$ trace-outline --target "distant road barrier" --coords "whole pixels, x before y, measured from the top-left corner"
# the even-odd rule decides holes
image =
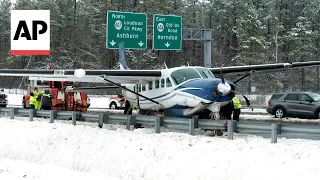
[[[190,135],[194,135],[196,131],[203,130],[223,130],[227,129],[227,136],[231,141],[233,138],[233,133],[236,132],[243,134],[251,134],[271,138],[271,143],[276,143],[278,137],[311,139],[320,139],[320,125],[307,125],[283,123],[258,122],[250,121],[241,121],[239,122],[231,120],[227,120],[227,128],[226,125],[226,121],[211,120],[205,119],[190,119],[167,117],[153,116],[133,115],[110,114],[99,112],[84,112],[62,111],[39,110],[16,108],[0,108],[0,115],[9,116],[11,120],[16,116],[22,116],[29,117],[29,121],[33,121],[33,117],[49,117],[49,122],[53,123],[55,119],[67,119],[71,120],[73,125],[76,125],[77,121],[82,120],[89,122],[94,122],[98,123],[98,127],[102,128],[104,123],[118,123],[126,125],[126,129],[130,130],[131,125],[141,124],[144,126],[153,126],[156,133],[160,133],[160,128],[161,126],[177,130],[186,130]]]

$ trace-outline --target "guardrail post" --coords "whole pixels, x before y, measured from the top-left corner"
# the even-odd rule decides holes
[[[34,110],[35,109],[29,109],[29,121],[33,121],[34,113],[35,113]]]
[[[131,115],[128,115],[126,121],[126,129],[129,130],[130,130],[131,121],[132,117]]]
[[[190,135],[194,135],[195,134],[194,130],[195,126],[195,119],[189,119],[189,133]]]
[[[16,109],[12,108],[10,110],[10,119],[14,119],[14,114],[15,110]]]
[[[103,127],[103,121],[104,119],[103,114],[99,114],[99,118],[98,127],[101,128]]]
[[[75,125],[76,125],[76,112],[74,111],[72,111],[72,124]]]
[[[278,128],[277,123],[272,123],[271,126],[271,143],[277,143],[277,136]]]
[[[199,124],[198,126],[199,122],[199,115],[196,115],[193,117],[194,121],[194,128],[199,128]]]
[[[233,120],[227,120],[227,126],[228,138],[229,140],[233,140],[233,136],[234,128],[233,130],[234,126],[233,128],[234,123],[233,125]]]
[[[160,133],[160,127],[161,117],[160,116],[156,116],[155,121],[155,133]]]
[[[55,118],[57,117],[57,112],[53,110],[50,111],[50,117],[49,115],[50,119],[50,123],[53,123]]]

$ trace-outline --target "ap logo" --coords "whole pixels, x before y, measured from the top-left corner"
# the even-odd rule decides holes
[[[11,55],[50,55],[50,10],[11,10]]]

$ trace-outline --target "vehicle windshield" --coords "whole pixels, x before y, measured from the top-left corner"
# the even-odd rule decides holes
[[[171,73],[171,76],[174,81],[176,84],[177,85],[182,83],[190,79],[198,78],[202,78],[201,77],[199,74],[195,69],[191,68],[186,68],[184,69],[179,69]]]
[[[197,68],[196,70],[200,73],[203,78],[214,78],[214,77],[213,73],[209,70],[205,68]]]
[[[309,96],[315,101],[320,101],[320,94],[314,93],[310,93]]]

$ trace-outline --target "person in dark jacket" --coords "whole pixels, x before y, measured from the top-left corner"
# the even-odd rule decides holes
[[[132,110],[131,103],[127,100],[125,100],[125,103],[124,114],[128,115],[132,115]]]
[[[42,101],[41,99],[42,109],[45,110],[51,110],[52,104],[52,96],[49,91],[50,90],[45,90],[45,91],[42,95]]]
[[[221,119],[231,120],[233,118],[231,118],[234,106],[233,107],[233,103],[231,100],[229,103],[224,106],[223,105],[220,109],[220,115]]]

